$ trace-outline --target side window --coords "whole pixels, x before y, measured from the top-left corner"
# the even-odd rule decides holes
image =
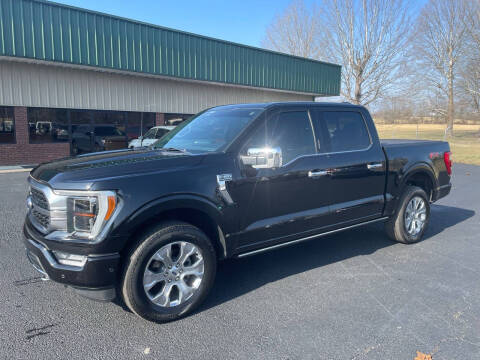
[[[328,111],[323,112],[324,130],[326,137],[330,143],[330,152],[338,152],[359,150],[366,149],[371,143],[370,137],[363,118],[360,113],[351,111]]]
[[[304,155],[315,154],[316,152],[314,137],[307,111],[292,111],[290,112],[283,112],[275,115],[267,120],[266,124],[259,127],[254,133],[244,147],[245,153],[248,148],[277,147],[281,149],[282,153],[283,165],[298,157]]]
[[[158,129],[155,137],[157,139],[159,139],[164,136],[167,131],[166,129]]]

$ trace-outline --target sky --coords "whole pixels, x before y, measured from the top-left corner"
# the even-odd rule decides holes
[[[253,46],[260,47],[267,28],[275,16],[283,11],[289,4],[290,0],[185,0],[178,1],[157,0],[52,0],[57,2],[141,21],[171,28],[235,42]]]

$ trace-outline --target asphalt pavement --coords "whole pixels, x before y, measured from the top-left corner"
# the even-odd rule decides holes
[[[0,173],[0,359],[9,359],[277,359],[414,359],[417,351],[433,355],[433,360],[480,359],[480,167],[455,164],[452,194],[432,206],[431,222],[423,242],[411,245],[398,244],[389,240],[379,224],[364,227],[246,258],[222,263],[212,292],[204,305],[192,315],[179,321],[161,325],[145,321],[115,304],[96,302],[80,297],[71,290],[53,282],[44,282],[27,261],[22,243],[21,227],[26,210],[25,203],[28,173]]]

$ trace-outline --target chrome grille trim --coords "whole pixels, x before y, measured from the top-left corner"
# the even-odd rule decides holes
[[[31,213],[37,224],[41,226],[42,228],[42,230],[46,231],[48,228],[50,224],[50,216],[41,212],[34,208],[33,207]]]
[[[40,190],[32,186],[30,188],[30,192],[32,199],[33,204],[43,209],[48,210],[49,210],[49,204],[47,199],[44,193]]]
[[[28,216],[34,227],[43,234],[49,233],[55,230],[61,230],[66,229],[66,225],[67,219],[65,198],[54,193],[54,191],[47,185],[37,181],[31,177],[29,178],[31,207]]]

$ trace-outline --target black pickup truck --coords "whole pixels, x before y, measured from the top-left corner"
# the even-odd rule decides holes
[[[146,319],[159,322],[173,320],[190,312],[204,300],[213,285],[218,260],[248,256],[374,222],[384,222],[387,234],[394,240],[407,244],[420,241],[430,218],[430,204],[450,193],[451,165],[449,143],[439,141],[379,140],[372,118],[364,107],[343,103],[312,103],[307,102],[229,105],[208,109],[180,125],[148,148],[130,149],[88,154],[44,164],[33,169],[29,177],[30,191],[27,201],[28,211],[24,227],[25,244],[29,260],[45,277],[72,287],[85,296],[100,300],[113,300],[118,295],[133,312]]]

